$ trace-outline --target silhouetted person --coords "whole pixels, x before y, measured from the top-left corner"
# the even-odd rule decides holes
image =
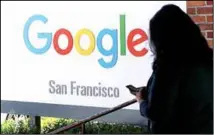
[[[213,133],[213,51],[209,47],[207,42],[200,31],[199,27],[193,22],[189,16],[178,7],[174,5],[166,5],[159,10],[150,21],[150,47],[155,56],[153,66],[153,73],[146,87],[147,93],[138,93],[136,97],[140,105],[140,109],[141,115],[146,117],[152,122],[152,133]]]

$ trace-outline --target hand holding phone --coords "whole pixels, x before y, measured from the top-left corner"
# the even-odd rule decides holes
[[[137,88],[132,85],[127,85],[126,87],[128,88],[131,94],[136,95],[136,93],[140,92],[144,87],[141,87]]]
[[[125,87],[127,87],[132,95],[136,96],[137,93],[141,92],[144,96],[148,94],[144,94],[147,93],[146,88],[146,86],[140,87],[138,87],[138,88],[132,85],[128,85]]]
[[[136,99],[139,103],[143,100],[147,99],[148,95],[148,91],[146,90],[146,86],[140,87],[137,88],[132,85],[128,85],[125,87],[127,87],[132,95],[136,96]]]

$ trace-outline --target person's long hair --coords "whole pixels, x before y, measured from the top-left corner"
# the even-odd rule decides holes
[[[177,6],[170,4],[171,5],[166,5],[161,8],[154,16],[150,21],[150,47],[155,56],[153,66],[153,70],[161,63],[171,63],[180,65],[189,64],[195,64],[200,62],[212,64],[213,52],[211,48],[210,49],[206,40],[200,30],[200,29],[188,15]]]

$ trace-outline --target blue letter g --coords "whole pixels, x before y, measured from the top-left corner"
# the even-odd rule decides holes
[[[27,20],[27,21],[24,27],[24,34],[23,32],[24,41],[25,43],[27,48],[32,52],[36,54],[42,54],[46,52],[50,48],[52,39],[52,34],[50,33],[38,33],[38,38],[46,38],[47,40],[47,41],[44,47],[40,48],[35,48],[31,43],[29,40],[29,29],[31,25],[33,22],[38,20],[44,22],[42,23],[46,23],[48,20],[45,16],[41,15],[35,15],[31,17]]]

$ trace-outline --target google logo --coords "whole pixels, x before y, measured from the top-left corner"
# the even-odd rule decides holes
[[[50,48],[53,42],[53,46],[56,52],[60,55],[69,55],[74,47],[79,54],[84,56],[88,56],[93,53],[94,49],[95,49],[95,45],[100,53],[104,56],[112,56],[112,57],[111,61],[106,61],[102,58],[98,59],[98,63],[104,68],[111,68],[115,66],[118,60],[118,54],[120,49],[120,55],[122,56],[126,56],[126,52],[127,48],[132,55],[137,57],[141,57],[147,54],[148,50],[145,48],[140,49],[142,50],[136,50],[134,47],[148,40],[148,37],[144,30],[140,29],[141,28],[136,28],[130,31],[126,38],[126,24],[125,15],[120,15],[120,20],[119,37],[118,35],[118,31],[117,29],[113,29],[105,28],[101,30],[100,31],[96,37],[96,40],[94,33],[89,29],[85,28],[78,30],[74,36],[68,29],[62,28],[58,29],[55,33],[50,32],[46,32],[38,33],[38,38],[41,39],[46,39],[46,44],[41,48],[35,48],[32,44],[29,39],[29,31],[31,24],[35,22],[36,21],[40,21],[46,24],[48,20],[48,18],[43,15],[32,15],[27,21],[24,26],[23,38],[26,46],[29,50],[30,51],[35,54],[43,54],[47,52]],[[85,35],[89,37],[90,43],[88,48],[86,49],[82,49],[80,44],[80,40],[83,35]],[[59,38],[61,35],[65,35],[67,37],[68,43],[67,47],[65,49],[61,49],[58,43]],[[105,49],[102,42],[103,38],[107,35],[111,36],[112,41],[112,45],[110,49]],[[141,36],[140,37],[136,39],[134,37],[137,35]],[[120,44],[118,43],[118,39],[120,40]]]

